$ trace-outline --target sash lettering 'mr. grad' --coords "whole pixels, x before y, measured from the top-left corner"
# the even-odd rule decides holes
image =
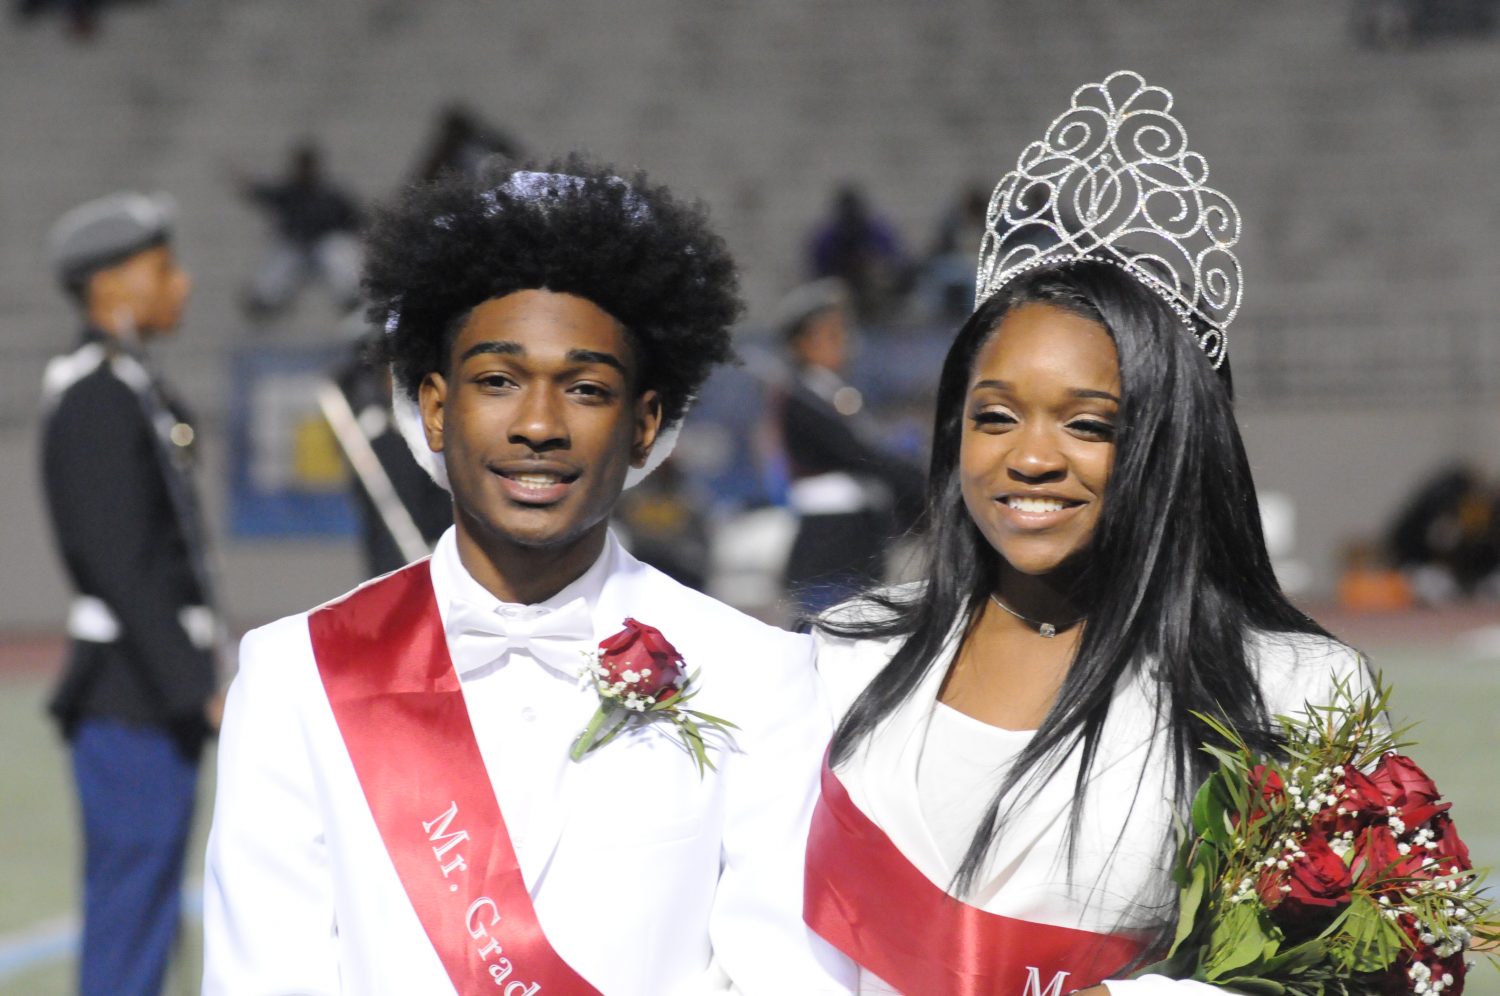
[[[469,833],[462,829],[450,832],[449,827],[459,811],[456,801],[452,801],[445,812],[432,821],[422,821],[423,830],[427,833],[429,842],[435,843],[432,849],[444,878],[449,877],[452,872],[468,870],[463,854],[457,854],[451,859],[447,858],[448,852],[461,843],[470,839]]]

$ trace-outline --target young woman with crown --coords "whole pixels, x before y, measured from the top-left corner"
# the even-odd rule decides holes
[[[1289,603],[1278,587],[1263,540],[1251,472],[1233,413],[1225,331],[1239,304],[1238,213],[1226,197],[1205,185],[1207,169],[1170,113],[1171,95],[1130,72],[1076,90],[1071,107],[1002,180],[991,203],[978,280],[978,306],[948,351],[938,390],[925,534],[929,563],[924,581],[851,601],[818,619],[819,665],[839,718],[809,845],[805,915],[810,927],[860,963],[864,993],[1165,996],[1209,987],[1154,975],[1126,978],[1170,943],[1177,894],[1171,875],[1178,822],[1213,760],[1199,748],[1218,741],[1201,714],[1221,719],[1254,746],[1274,751],[1272,717],[1331,700],[1337,682],[1366,687],[1362,659]]]

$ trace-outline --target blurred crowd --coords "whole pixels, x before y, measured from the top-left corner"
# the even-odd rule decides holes
[[[1379,539],[1355,541],[1346,548],[1345,561],[1338,592],[1340,601],[1349,608],[1368,611],[1394,611],[1418,605],[1437,606],[1473,600],[1500,601],[1500,481],[1471,465],[1461,463],[1443,467],[1418,483]]]
[[[641,557],[695,588],[711,587],[716,569],[716,518],[726,509],[765,508],[769,555],[756,590],[741,592],[740,604],[781,618],[816,611],[872,579],[888,577],[896,570],[891,545],[914,524],[922,504],[926,392],[917,398],[861,380],[854,368],[862,344],[892,328],[939,330],[938,343],[972,310],[975,251],[984,229],[988,191],[976,183],[958,191],[922,246],[910,246],[859,184],[844,181],[830,191],[826,212],[809,223],[803,237],[803,284],[790,288],[775,309],[747,332],[756,416],[733,427],[750,458],[744,483],[726,483],[693,458],[691,447],[620,504],[618,528]],[[372,339],[383,333],[365,325],[359,283],[361,234],[367,207],[331,170],[317,141],[295,142],[280,172],[259,177],[228,167],[228,181],[250,211],[262,217],[267,238],[254,270],[245,276],[239,304],[252,328],[269,335],[291,314],[306,291],[329,297],[349,346],[330,379],[339,392],[319,400],[350,472],[367,573],[382,574],[425,552],[450,521],[446,498],[410,460],[392,412],[388,373],[365,361]],[[529,150],[470,107],[454,104],[440,110],[405,179],[424,182],[452,169],[471,173],[490,155],[524,160]],[[710,398],[704,422],[715,418]]]

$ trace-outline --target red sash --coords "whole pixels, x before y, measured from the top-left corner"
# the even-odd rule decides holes
[[[598,996],[598,992],[559,957],[543,935],[477,744],[456,674],[451,664],[426,560],[367,585],[309,616],[313,652],[332,709],[381,837],[414,909],[458,993],[503,996]]]
[[[954,899],[911,864],[884,832],[851,801],[844,787],[825,763],[822,774],[822,793],[814,814],[807,853],[804,920],[817,934],[901,992],[926,996],[1058,996],[1096,984],[1126,966],[1143,951],[1143,944],[1129,936],[1100,934],[992,914]]]

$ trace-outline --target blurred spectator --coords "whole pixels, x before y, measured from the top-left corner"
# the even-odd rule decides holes
[[[836,193],[830,216],[818,224],[809,240],[809,271],[814,278],[838,277],[848,287],[855,316],[860,323],[877,323],[895,314],[909,290],[911,282],[910,268],[894,228],[870,209],[862,192],[853,185],[844,185]]]
[[[171,253],[171,203],[159,196],[120,194],[79,206],[59,220],[52,233],[52,257],[66,290],[79,306],[83,334],[76,350],[49,362],[44,379],[42,478],[54,536],[75,592],[68,614],[69,660],[49,706],[70,743],[83,827],[83,924],[78,987],[83,994],[159,993],[179,923],[182,878],[202,744],[218,723],[223,701],[216,694],[216,650],[223,636],[222,622],[213,610],[203,531],[191,477],[196,432],[186,413],[151,368],[144,344],[176,328],[191,284]]]
[[[794,290],[781,305],[779,323],[792,366],[792,374],[783,390],[773,396],[767,409],[775,420],[789,472],[788,503],[800,518],[786,570],[786,587],[805,614],[816,613],[886,575],[885,551],[893,537],[909,528],[920,513],[925,497],[923,472],[891,455],[877,442],[859,391],[842,380],[850,349],[847,289],[836,279],[824,279]]]
[[[673,459],[668,458],[648,477],[623,493],[615,511],[616,520],[623,533],[623,539],[633,555],[683,584],[700,591],[705,589],[709,568],[709,530],[701,509],[707,504],[688,493],[688,480]]]
[[[296,146],[290,153],[287,174],[279,180],[257,181],[238,176],[237,183],[242,196],[266,215],[272,227],[271,243],[244,296],[244,307],[248,317],[261,322],[283,312],[307,283],[318,278],[327,285],[341,311],[351,311],[359,302],[360,245],[357,238],[363,217],[355,199],[326,178],[319,149],[311,142]]]
[[[507,133],[486,123],[470,107],[457,103],[445,107],[438,120],[436,129],[414,172],[413,181],[428,182],[450,169],[471,174],[488,156],[499,155],[513,160],[523,156],[522,146]]]
[[[984,187],[973,183],[961,191],[956,201],[942,217],[932,245],[918,278],[918,295],[926,315],[936,319],[951,320],[967,318],[974,308],[975,288],[975,262],[985,230],[986,214],[989,195]]]
[[[1440,36],[1488,35],[1493,33],[1500,22],[1500,0],[1354,0],[1351,10],[1351,27],[1356,40],[1366,46],[1376,48],[1406,47],[1422,39]]]
[[[361,523],[361,538],[366,577],[379,577],[430,553],[439,536],[452,524],[452,505],[449,493],[435,483],[417,463],[393,420],[391,371],[387,365],[371,361],[368,338],[356,342],[346,363],[333,373],[331,382],[320,398],[320,406],[353,473],[353,493]]]
[[[15,0],[14,9],[16,19],[22,23],[28,22],[51,9],[55,10],[65,18],[71,35],[81,41],[90,39],[97,33],[100,11],[105,4],[105,0]]]
[[[1496,490],[1472,466],[1458,465],[1443,469],[1421,485],[1402,507],[1389,531],[1387,541],[1396,566],[1409,573],[1418,595],[1428,602],[1439,602],[1473,594],[1500,566],[1500,517]]]

